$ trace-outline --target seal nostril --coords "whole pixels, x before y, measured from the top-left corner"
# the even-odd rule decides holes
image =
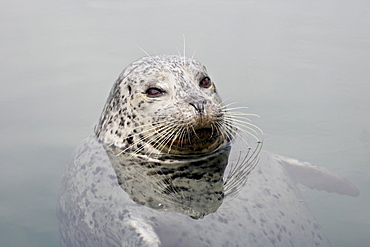
[[[201,101],[203,102],[194,102],[188,103],[192,106],[193,106],[198,113],[204,113],[204,109],[205,101]]]

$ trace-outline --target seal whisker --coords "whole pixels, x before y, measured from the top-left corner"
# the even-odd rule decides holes
[[[159,134],[160,132],[160,136],[155,137],[160,139],[159,140],[155,140],[156,146],[160,151],[161,152],[163,151],[166,146],[168,146],[169,142],[171,142],[171,144],[170,144],[167,152],[169,153],[171,150],[173,144],[176,140],[177,136],[176,132],[177,134],[181,128],[183,128],[184,123],[181,122],[183,121],[180,121],[176,122],[171,122],[170,125],[166,126],[162,126],[158,131]],[[172,138],[172,142],[171,140]]]
[[[187,127],[186,125],[186,131],[188,138],[190,144],[192,144],[191,135],[190,134],[191,130],[188,125]]]
[[[179,128],[177,125],[175,129],[172,129],[172,133],[166,135],[168,139],[167,143],[165,143],[163,144],[163,148],[160,150],[163,150],[167,144],[171,141],[171,145],[170,143],[167,153],[170,153],[172,146],[177,138],[178,134],[176,133],[178,133],[178,129],[182,127],[180,126]],[[171,137],[172,138],[172,142],[171,139]],[[172,137],[173,136],[173,139]]]
[[[191,64],[193,64],[194,57],[196,52],[196,50],[194,50],[194,51],[191,58]]]
[[[212,123],[211,126],[211,134],[209,138],[210,140],[213,136],[215,131],[217,131],[215,124],[217,123]]]
[[[232,133],[233,136],[236,135],[240,137],[242,141],[248,145],[248,141],[238,132],[235,130],[240,130],[247,134],[246,136],[250,135],[254,137],[257,140],[259,140],[256,136],[249,132],[241,128],[238,128],[235,124],[235,123],[230,120],[226,118],[225,117],[224,124],[221,126],[225,128],[225,130],[231,133]]]
[[[222,110],[227,109],[228,109],[229,106],[232,105],[236,104],[236,102],[232,102],[227,104],[224,103],[228,100],[226,99],[222,101],[219,105]]]
[[[261,150],[262,146],[262,142],[257,142],[257,146],[254,150],[250,156],[251,150],[250,146],[247,152],[243,157],[241,160],[242,154],[240,153],[237,161],[236,164],[244,164],[242,165],[236,165],[232,166],[228,175],[226,176],[227,178],[225,185],[232,187],[234,187],[235,183],[238,183],[238,177],[242,176],[243,177],[245,173],[249,173],[253,169],[253,164],[255,164],[255,161],[258,157],[258,155]],[[229,181],[232,177],[234,181]],[[246,166],[247,163],[252,165],[252,166],[248,165]]]
[[[234,118],[249,122],[252,122],[252,120],[244,116],[235,115],[231,114],[227,114],[227,118],[228,117],[232,119],[236,119]]]
[[[200,139],[200,138],[197,134],[193,126],[190,126],[190,128],[194,134],[196,138]]]
[[[187,65],[186,64],[186,61],[185,63],[186,59],[186,43],[185,36],[183,33],[183,66]]]
[[[233,116],[252,116],[260,118],[260,116],[256,114],[248,113],[236,112],[228,111],[227,113]]]
[[[250,109],[248,107],[242,106],[241,107],[227,108],[228,111],[231,111],[243,109]]]
[[[182,56],[180,51],[176,45],[175,47],[179,57],[181,57]]]
[[[160,152],[164,152],[163,151],[166,146],[171,140],[172,137],[175,136],[176,130],[172,129],[167,130],[169,131],[164,132],[166,133],[161,137],[160,138],[160,142],[156,143],[157,144],[156,146]],[[171,144],[167,152],[169,153],[171,149],[172,145]]]
[[[173,134],[169,135],[169,134],[174,132],[173,128],[175,127],[176,129],[177,125],[172,123],[171,124],[167,126],[165,125],[159,126],[159,127],[156,131],[155,139],[154,140],[150,140],[151,143],[155,143],[155,146],[160,148],[162,142],[169,138]]]
[[[241,166],[235,165],[230,169],[230,173],[226,176],[229,180],[226,180],[224,184],[232,187],[233,184],[229,182],[230,180],[230,179],[241,175],[243,170],[247,170],[250,168],[247,166]],[[248,158],[247,162],[252,156],[248,157],[251,150],[250,146],[249,148],[248,146],[248,150],[246,154],[242,157],[241,153],[239,153],[238,159],[236,163],[237,164],[243,164],[245,163],[247,158]],[[236,180],[232,181],[235,182],[235,181]],[[238,173],[240,174],[237,174]]]
[[[235,166],[231,169],[229,174],[226,177],[224,185],[225,185],[226,197],[231,201],[244,186],[247,181],[247,177],[251,171],[255,168],[259,161],[259,154],[262,148],[262,142],[258,142],[256,147],[250,155],[250,147],[247,153],[241,162],[239,158]],[[242,155],[240,153],[239,157]]]
[[[117,156],[122,154],[123,153],[127,151],[131,148],[139,144],[145,144],[138,148],[132,153],[136,154],[142,151],[144,148],[149,146],[150,144],[147,142],[145,142],[141,139],[148,140],[151,138],[149,137],[155,136],[155,132],[150,132],[148,131],[146,130],[136,134],[135,135],[139,135],[139,136],[143,134],[144,133],[149,132],[147,135],[143,135],[142,138],[139,138],[134,142],[126,148],[124,148],[121,152],[117,154]],[[158,127],[154,127],[149,130],[156,130],[157,128]],[[135,136],[134,135],[130,135],[133,136]],[[168,128],[170,128],[169,126]]]
[[[172,139],[171,144],[170,144],[168,149],[168,153],[170,153],[172,146],[173,145],[175,141],[178,136],[176,132],[174,130],[175,134],[174,132],[174,138]]]
[[[176,140],[179,140],[178,148],[179,147],[183,144],[184,139],[183,137],[186,132],[185,127],[186,125],[187,127],[187,119],[186,119],[182,121],[177,121],[171,122],[171,126],[169,130],[171,130],[171,134],[170,132],[164,133],[161,134],[167,137],[163,139],[161,143],[162,144],[157,147],[160,151],[163,151],[167,146],[168,148],[167,153],[170,153],[174,144]]]
[[[254,124],[252,124],[250,119],[243,116],[254,116],[259,117],[258,115],[254,114],[249,114],[237,112],[230,111],[224,110],[225,118],[224,116],[225,122],[226,122],[238,129],[242,129],[247,133],[254,137],[256,140],[260,140],[255,136],[258,135],[257,130],[262,134],[263,134],[263,132],[261,128]],[[253,132],[255,134],[250,133],[249,130]]]
[[[236,127],[243,127],[249,130],[250,130],[257,135],[258,135],[258,132],[254,129],[252,127],[256,128],[259,131],[263,134],[263,132],[260,128],[255,125],[248,122],[247,122],[233,118],[230,118],[233,122]],[[227,121],[230,119],[226,119]]]
[[[151,128],[146,129],[140,132],[134,133],[130,135],[135,136],[136,136],[140,135],[144,133],[151,132],[159,127],[155,126],[154,127],[152,123],[150,123],[150,124],[142,125],[138,126],[141,128],[144,128],[148,126],[151,126]],[[161,122],[157,122],[156,124],[168,123],[168,121],[163,121]]]
[[[142,48],[141,47],[137,45],[137,47],[147,55],[153,62],[157,67],[159,69],[161,69],[161,67],[153,57],[147,52]]]
[[[185,127],[184,126],[180,126],[179,131],[177,131],[181,134],[175,134],[177,135],[173,140],[170,147],[170,149],[177,138],[177,136],[180,141],[179,146],[181,147],[183,143],[183,139],[182,139],[184,135],[185,131]]]
[[[231,129],[227,126],[225,125],[227,124],[223,123],[216,122],[215,125],[217,132],[221,134],[224,139],[232,140],[233,139],[234,135]]]
[[[183,126],[180,131],[179,140],[180,140],[179,145],[180,148],[183,147],[184,141],[185,138],[184,138],[186,134],[186,128]]]
[[[241,153],[239,153],[237,161],[229,166],[230,168],[227,174],[224,175],[224,181],[225,191],[229,191],[230,193],[230,189],[228,188],[233,188],[231,184],[231,181],[232,183],[234,177],[236,176],[238,171],[240,171],[240,164],[243,164],[242,159],[244,160],[246,156],[247,158],[251,149],[249,147],[248,150],[243,159]]]
[[[248,135],[253,137],[256,141],[260,141],[260,139],[255,135],[249,131],[239,126],[238,129],[239,130],[240,130]],[[248,144],[248,141],[245,141],[246,144]],[[244,138],[243,139],[244,141]]]

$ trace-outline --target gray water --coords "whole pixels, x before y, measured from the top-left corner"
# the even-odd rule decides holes
[[[0,246],[59,246],[55,208],[57,191],[66,164],[75,146],[90,133],[100,114],[111,86],[123,68],[145,54],[138,46],[150,53],[178,53],[176,47],[183,53],[183,34],[186,39],[186,54],[191,57],[196,49],[195,58],[205,64],[223,97],[229,102],[236,102],[241,106],[249,106],[248,112],[261,115],[253,121],[264,130],[264,149],[280,154],[319,164],[351,180],[362,192],[357,198],[310,190],[302,186],[302,194],[333,246],[368,246],[370,242],[370,113],[370,1],[143,1],[45,1],[5,0],[0,3],[0,73],[1,94],[0,121]]]

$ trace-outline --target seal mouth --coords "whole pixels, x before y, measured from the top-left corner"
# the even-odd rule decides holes
[[[146,140],[153,147],[162,153],[173,154],[202,154],[211,152],[223,145],[229,141],[228,136],[223,125],[222,119],[216,118],[211,118],[191,119],[188,121],[171,122],[165,121],[166,125],[162,123],[158,124],[153,124],[154,128],[153,129],[154,133],[149,136]]]
[[[188,132],[182,135],[178,136],[174,138],[170,138],[169,145],[175,145],[180,147],[182,146],[194,144],[208,143],[208,141],[213,139],[214,134],[215,134],[213,129],[211,128],[201,128],[199,129],[195,129]]]
[[[168,138],[166,143],[162,147],[162,151],[169,154],[185,154],[189,155],[194,154],[202,154],[212,152],[220,146],[224,144],[225,139],[217,133],[215,129],[210,127],[206,127],[202,128],[196,129],[191,128],[184,132],[182,132],[178,135],[177,135],[172,138]]]

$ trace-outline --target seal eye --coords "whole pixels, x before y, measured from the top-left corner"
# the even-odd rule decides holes
[[[211,81],[209,77],[205,77],[200,81],[199,86],[202,88],[208,88],[212,85]]]
[[[150,88],[146,90],[146,93],[147,97],[153,98],[161,96],[164,93],[161,89],[157,88],[153,88],[155,87],[151,88]]]

